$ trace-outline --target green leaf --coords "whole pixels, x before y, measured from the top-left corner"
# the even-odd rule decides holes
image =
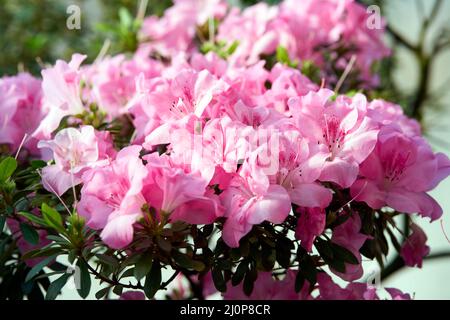
[[[333,260],[334,256],[332,247],[330,244],[331,242],[323,240],[324,239],[318,238],[317,239],[315,243],[315,246],[318,251],[325,262],[327,262],[331,260]]]
[[[235,40],[230,46],[227,50],[227,52],[228,56],[232,55],[235,51],[239,45],[239,41]]]
[[[177,251],[172,251],[172,256],[176,263],[180,266],[187,269],[193,269],[197,271],[202,271],[205,267],[205,265],[201,262],[193,259],[187,255],[181,253]]]
[[[106,265],[110,266],[115,269],[119,267],[119,262],[114,256],[110,256],[106,254],[97,254],[95,255],[100,261],[100,262]]]
[[[299,261],[299,270],[305,278],[311,284],[309,285],[313,285],[316,283],[317,277],[317,271],[314,260],[307,254],[305,254]]]
[[[281,46],[278,46],[276,50],[276,57],[277,61],[278,61],[285,64],[289,64],[290,59],[289,56],[287,49]]]
[[[79,281],[79,286],[78,284],[77,290],[80,296],[84,299],[88,296],[91,288],[91,279],[90,274],[88,268],[86,264],[83,260],[79,259],[78,258],[77,265],[78,266],[80,273],[79,278],[77,278],[77,281]]]
[[[161,269],[159,261],[154,261],[150,272],[146,277],[144,285],[144,292],[147,297],[147,298],[152,299],[156,293],[160,288],[161,284]]]
[[[145,277],[150,271],[152,267],[153,258],[151,253],[144,253],[139,259],[136,264],[134,270],[134,275],[135,277],[138,281]]]
[[[44,167],[48,164],[44,161],[40,160],[34,160],[32,161],[31,162],[31,167],[34,169],[39,169]]]
[[[42,203],[41,211],[42,211],[43,216],[44,220],[47,224],[49,226],[61,233],[65,233],[65,230],[63,226],[63,221],[61,216],[59,212],[54,209],[50,207],[45,203]]]
[[[345,273],[346,271],[346,269],[344,261],[335,259],[332,260],[328,262],[328,263],[330,267],[331,268],[341,273]]]
[[[114,287],[113,292],[115,294],[119,296],[122,294],[123,290],[123,286],[122,285],[118,285]]]
[[[6,217],[4,216],[0,216],[0,234],[3,230],[6,222]]]
[[[257,272],[255,268],[251,268],[246,274],[243,284],[243,289],[244,293],[248,296],[250,296],[253,291],[254,287],[254,284],[257,278]]]
[[[248,270],[248,264],[246,261],[242,261],[238,266],[231,279],[231,282],[233,286],[235,286],[242,282],[246,273]]]
[[[132,25],[133,19],[133,18],[130,13],[125,7],[121,7],[119,10],[119,17],[121,26],[125,27],[123,28],[128,28]]]
[[[96,292],[95,295],[96,299],[100,300],[101,299],[105,296],[107,295],[110,290],[110,287],[105,287],[107,288],[104,288]]]
[[[283,268],[287,268],[290,264],[291,258],[291,251],[294,247],[293,242],[288,239],[284,237],[282,237],[277,239],[276,246],[276,260]]]
[[[47,292],[45,298],[47,300],[53,300],[60,294],[61,290],[67,282],[68,280],[71,276],[71,274],[66,273],[59,277],[58,279],[51,283],[47,290]]]
[[[156,241],[159,247],[160,248],[164,251],[166,252],[170,252],[172,250],[172,246],[171,242],[167,240],[162,237],[158,237],[157,236]]]
[[[48,257],[43,260],[34,266],[28,273],[25,279],[25,282],[27,282],[31,280],[34,277],[45,267],[52,261],[56,258],[56,254],[52,256]]]
[[[273,268],[275,263],[276,257],[276,250],[266,245],[263,245],[262,248],[261,257],[262,261],[262,265],[266,271],[271,271]]]
[[[226,283],[222,272],[219,268],[215,267],[213,267],[211,271],[213,282],[214,284],[216,289],[221,292],[225,292],[226,290]]]
[[[24,239],[29,243],[33,245],[37,245],[39,242],[39,235],[38,233],[33,227],[26,223],[20,223],[20,228]]]
[[[14,158],[10,157],[7,157],[0,162],[0,182],[6,182],[7,179],[11,177],[12,173],[13,174],[17,167],[17,162]]]
[[[334,243],[331,243],[331,247],[333,251],[335,257],[339,260],[343,260],[343,261],[348,263],[357,265],[359,262],[358,260],[352,252],[345,248]]]
[[[194,270],[200,272],[204,270],[206,266],[205,265],[203,262],[197,260],[193,260],[192,263],[193,265],[192,266]]]
[[[28,251],[22,255],[22,260],[26,260],[32,258],[50,256],[52,255],[61,254],[62,250],[62,248],[58,247],[43,247],[45,248],[40,248],[33,250]]]
[[[33,214],[28,212],[21,211],[17,213],[30,221],[37,224],[42,225],[46,225],[46,224],[45,220]]]

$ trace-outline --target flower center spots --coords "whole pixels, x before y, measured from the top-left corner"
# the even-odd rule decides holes
[[[196,104],[191,93],[191,92],[188,87],[185,86],[182,91],[182,96],[178,98],[178,100],[172,102],[171,107],[170,105],[169,110],[176,118],[180,119],[189,114],[194,112]]]
[[[288,189],[294,187],[294,180],[298,178],[302,177],[302,170],[297,162],[298,155],[292,152],[287,155],[285,154],[280,154],[280,163],[281,169],[278,171],[276,181],[277,179],[277,183]]]
[[[383,165],[385,169],[385,180],[391,183],[399,181],[404,172],[406,165],[411,153],[409,152],[405,154],[399,152],[395,152],[393,156],[384,161]]]
[[[324,114],[324,122],[322,128],[322,134],[323,142],[328,148],[331,154],[329,159],[330,161],[334,159],[335,155],[339,152],[343,145],[346,134],[340,127],[340,121],[334,116],[328,117]]]

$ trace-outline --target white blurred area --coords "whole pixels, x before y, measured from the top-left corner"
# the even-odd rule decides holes
[[[395,287],[414,295],[416,299],[450,299],[450,257],[429,261],[425,260],[422,269],[412,268],[404,268],[391,276],[381,285],[385,287]],[[430,86],[431,91],[444,88],[441,92],[441,100],[445,107],[437,111],[429,110],[425,111],[425,122],[427,129],[427,137],[435,150],[450,155],[450,48],[442,52],[437,57],[432,67]],[[391,26],[412,43],[417,43],[420,28],[423,15],[428,16],[435,0],[421,0],[424,11],[420,10],[416,0],[398,0],[396,1],[388,1],[388,6],[383,14]],[[395,74],[396,83],[404,90],[414,90],[417,84],[418,69],[415,57],[405,50],[400,50],[398,58],[398,65]],[[431,253],[445,250],[450,251],[450,244],[447,240],[442,229],[440,220],[429,224],[429,219],[414,219],[424,230],[428,236],[428,244],[431,248]],[[450,238],[450,178],[440,184],[431,194],[440,204],[444,211],[442,219],[442,225],[446,233]],[[426,48],[430,49],[430,44],[442,28],[450,28],[450,0],[443,0],[442,6],[436,18],[432,23],[432,27],[426,41]],[[439,141],[445,141],[445,145]]]
[[[394,287],[411,294],[416,299],[450,299],[450,257],[424,262],[422,269],[412,268],[404,268],[381,283],[381,287]],[[395,1],[386,1],[387,5],[382,14],[393,28],[412,43],[416,43],[418,38],[422,19],[430,13],[434,0],[421,0],[423,9],[419,12],[416,0],[397,0]],[[436,137],[447,142],[447,147],[429,138],[435,151],[445,152],[450,157],[450,90],[442,90],[442,101],[447,107],[438,111],[429,110],[425,111],[425,122],[427,126],[427,133],[432,137]],[[403,90],[410,92],[416,88],[418,76],[418,67],[415,57],[400,47],[397,66],[394,71],[397,84]],[[446,250],[450,251],[450,245],[443,232],[440,221],[436,221],[430,224],[428,219],[414,219],[424,230],[428,236],[428,244],[431,248],[431,253]],[[430,88],[440,88],[446,84],[450,87],[450,48],[441,53],[432,66],[432,76]],[[443,221],[443,227],[450,238],[450,178],[441,183],[431,194],[440,203],[444,210]],[[437,33],[444,26],[450,29],[450,0],[444,0],[436,20],[432,22],[432,30],[427,41],[428,46]],[[80,299],[74,287],[69,281],[58,299]],[[369,262],[364,264],[366,273],[370,273],[377,269],[377,262]],[[101,288],[92,277],[93,282],[89,299],[95,299],[95,292]],[[168,271],[163,274],[164,279],[171,276],[172,272]],[[98,9],[95,5],[96,1],[92,1],[94,9]],[[161,299],[164,293],[156,295]],[[91,10],[95,18],[95,10]]]

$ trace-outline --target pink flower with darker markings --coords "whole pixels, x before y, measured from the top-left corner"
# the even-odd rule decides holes
[[[321,149],[321,153],[327,156],[327,160],[324,165],[319,180],[333,182],[344,188],[350,187],[356,179],[359,171],[359,166],[369,155],[375,146],[379,130],[376,123],[365,115],[366,105],[366,98],[362,95],[357,95],[351,99],[343,97],[338,97],[335,102],[329,101],[334,92],[326,89],[322,89],[317,92],[310,92],[304,96],[290,99],[288,103],[291,114],[299,131],[312,142],[317,144]]]
[[[257,162],[258,150],[255,150],[247,161],[241,167],[238,174],[233,177],[228,188],[220,195],[220,197],[225,208],[225,216],[227,219],[224,225],[222,236],[226,244],[231,247],[238,247],[240,239],[248,233],[254,225],[267,221],[274,223],[282,223],[291,211],[291,201],[288,193],[282,186],[275,184],[271,184],[263,169],[259,167]]]
[[[302,138],[298,131],[290,131],[283,134],[280,138],[280,149],[278,157],[278,172],[270,177],[271,182],[278,184],[286,189],[292,202],[299,206],[311,208],[315,207],[320,208],[326,208],[331,201],[332,197],[332,191],[322,185],[318,180],[321,175],[322,171],[327,159],[327,155],[321,151],[314,143],[310,143],[307,139]]]
[[[442,214],[442,209],[439,205],[427,192],[433,189],[439,182],[450,174],[450,160],[442,153],[434,154],[429,145],[421,136],[409,137],[394,126],[386,126],[381,131],[375,149],[361,165],[358,180],[351,186],[351,194],[356,200],[365,202],[374,209],[379,209],[386,205],[401,212],[412,213],[418,213],[433,220],[438,219]]]
[[[151,84],[152,88],[146,92],[142,93],[139,99],[136,99],[134,106],[130,106],[130,111],[132,114],[137,110],[139,116],[152,123],[152,127],[146,133],[145,142],[144,147],[149,148],[153,145],[167,143],[167,134],[174,125],[188,121],[187,119],[194,117],[201,119],[206,117],[210,118],[214,116],[217,111],[215,97],[227,90],[229,86],[222,80],[218,79],[206,70],[198,72],[191,69],[186,69],[180,71],[173,79],[159,78],[155,78]],[[142,87],[142,91],[146,90]]]

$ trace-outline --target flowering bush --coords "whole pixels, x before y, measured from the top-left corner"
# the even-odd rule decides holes
[[[10,297],[42,297],[54,299],[70,277],[60,258],[64,255],[79,273],[77,290],[83,299],[89,295],[92,275],[105,284],[95,297],[107,297],[111,291],[125,299],[153,298],[160,290],[172,289],[165,296],[172,298],[206,298],[220,291],[225,299],[379,299],[381,289],[363,281],[363,259],[377,260],[382,266],[389,249],[387,237],[408,266],[420,265],[429,252],[425,233],[413,223],[410,234],[397,235],[398,217],[417,214],[433,221],[441,217],[442,209],[428,193],[450,174],[450,161],[444,154],[434,153],[423,137],[418,123],[404,115],[400,106],[380,99],[371,100],[362,92],[376,89],[379,82],[373,66],[390,53],[382,41],[383,29],[368,29],[366,8],[352,1],[285,1],[277,6],[259,4],[243,10],[228,7],[224,1],[177,0],[161,17],[146,17],[139,32],[140,46],[133,56],[100,57],[91,65],[82,64],[85,56],[76,53],[69,62],[61,61],[42,71],[42,80],[25,73],[0,79],[0,141],[4,155],[0,164],[1,228],[6,221],[8,232],[2,234],[2,246],[10,251],[1,278],[15,274],[24,284],[22,293],[10,292]],[[392,288],[385,288],[393,299],[410,299],[409,295]],[[348,282],[344,288],[335,283],[338,277]],[[60,275],[52,283],[47,280],[52,275]]]

